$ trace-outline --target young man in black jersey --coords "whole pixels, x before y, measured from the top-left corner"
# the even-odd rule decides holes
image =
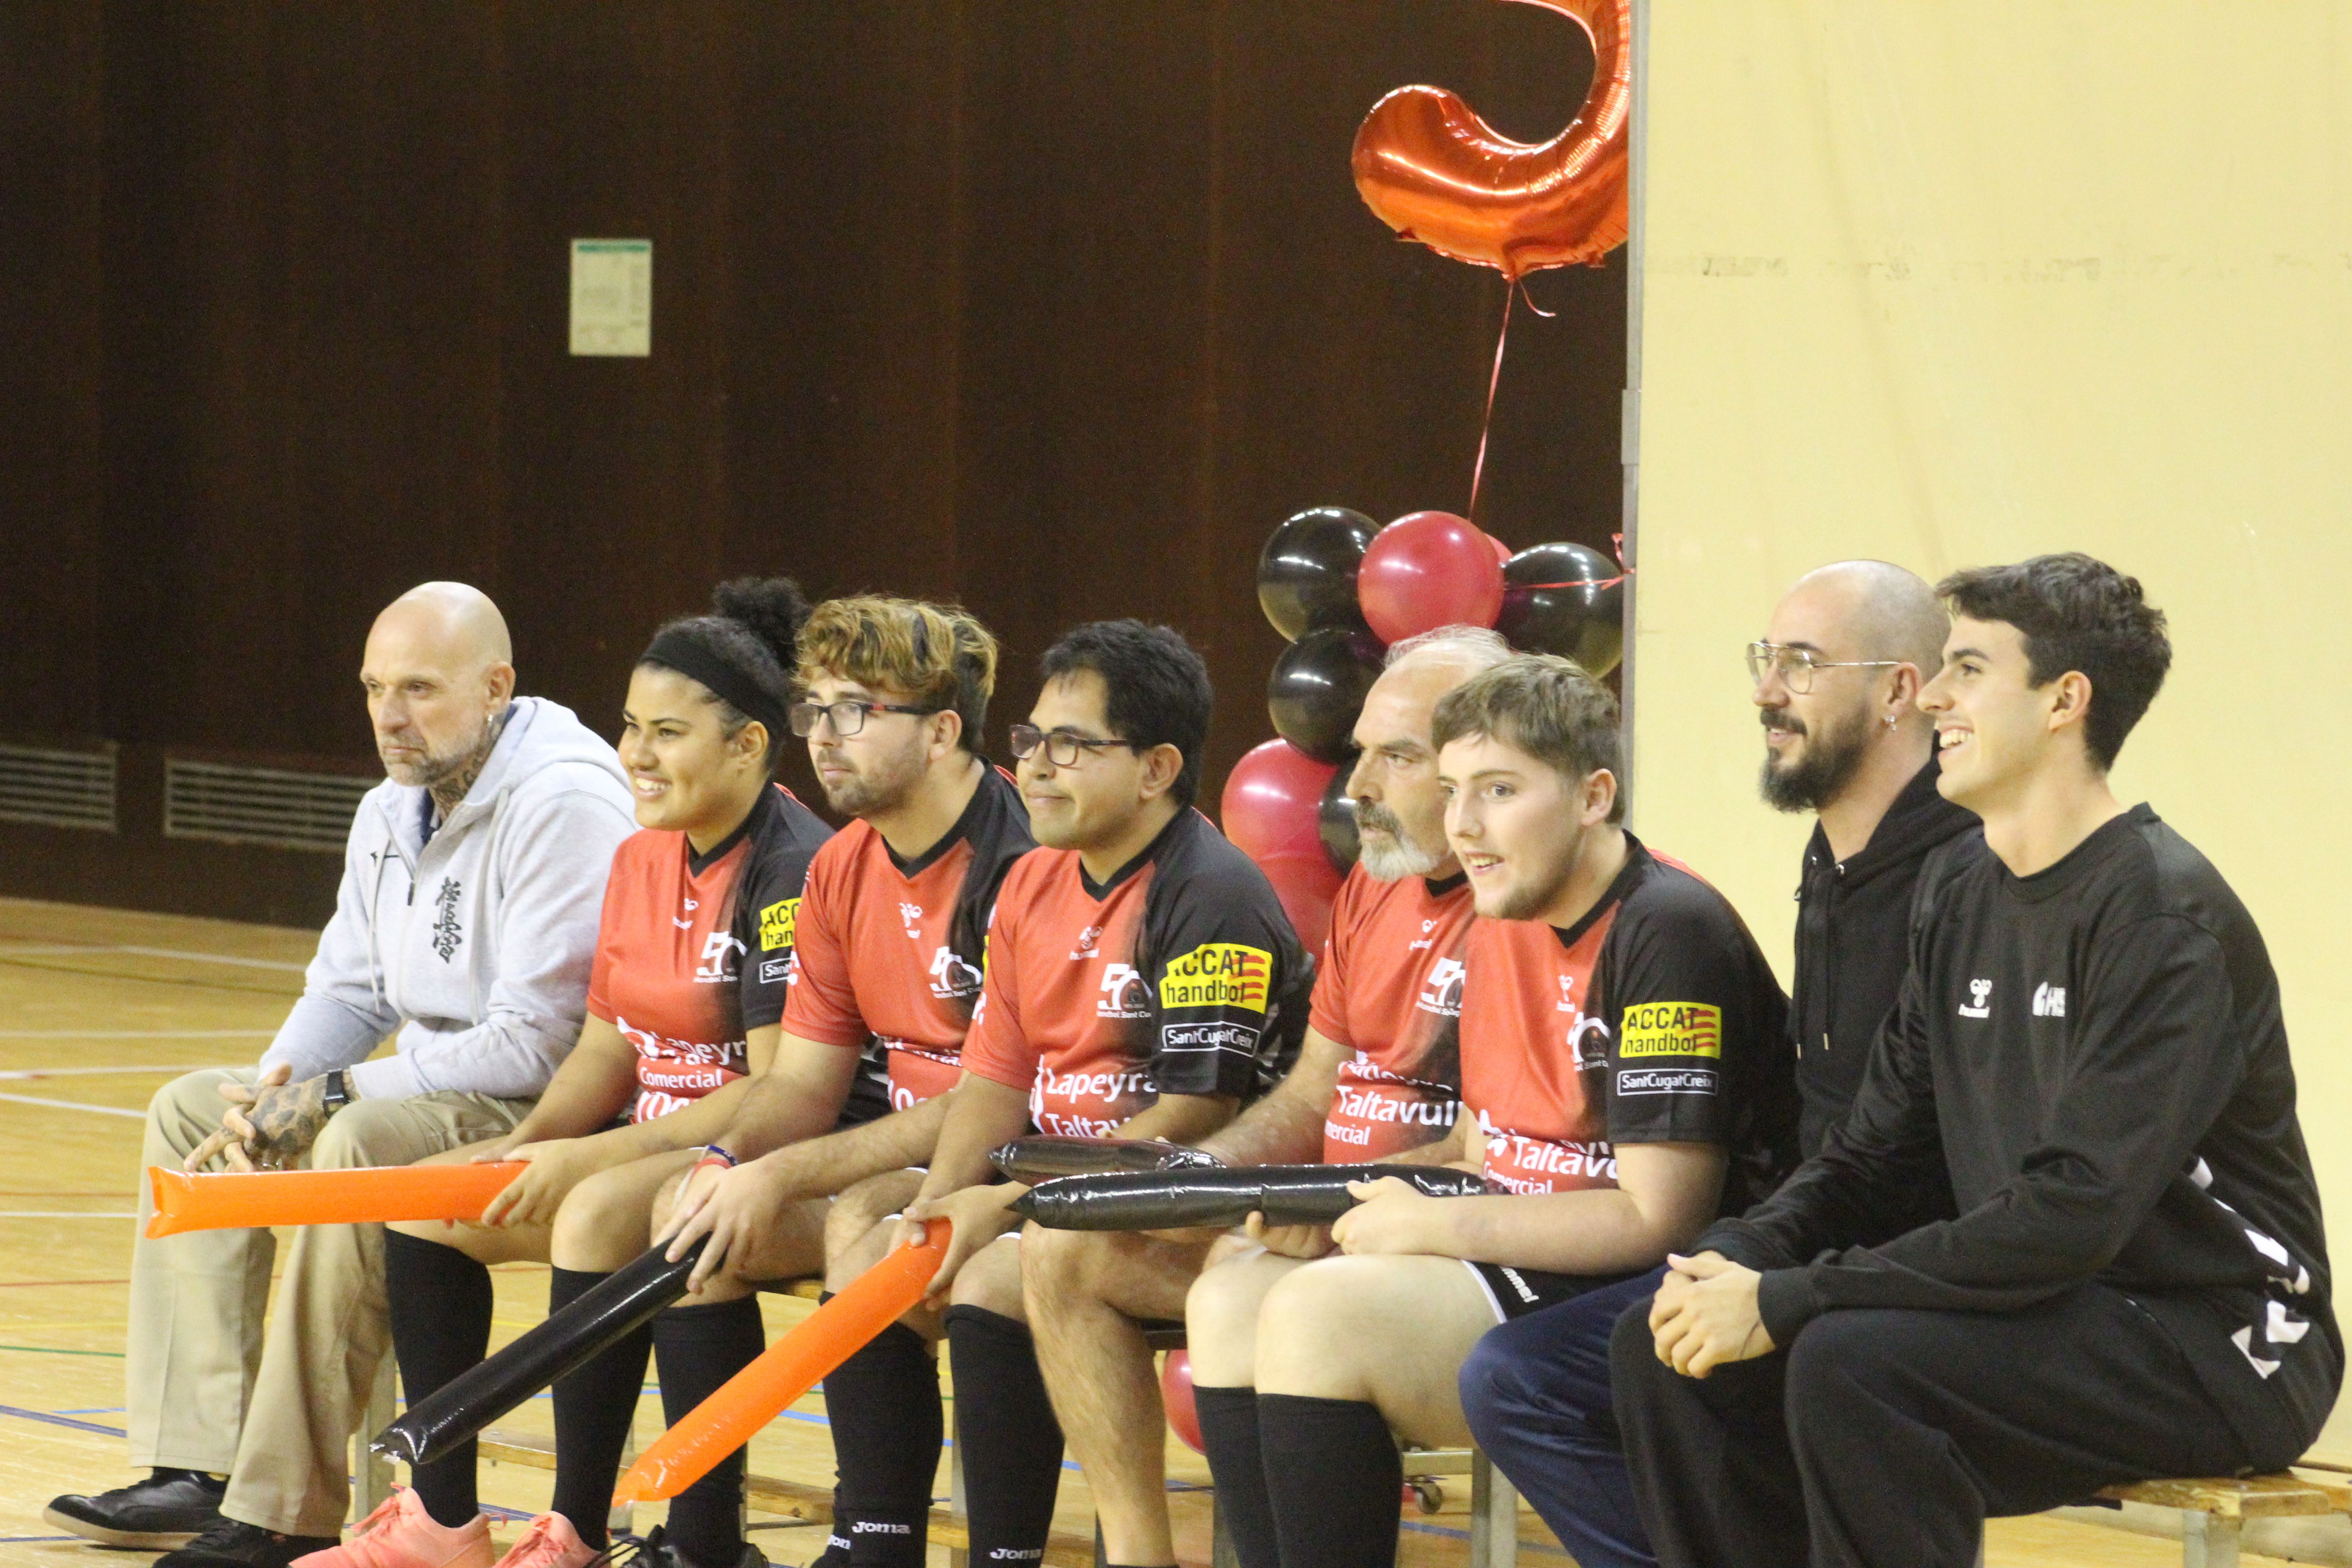
[[[1942,669],[1919,700],[1937,725],[1943,794],[1982,816],[1988,857],[1930,868],[1903,991],[1845,1121],[1772,1199],[1706,1232],[1651,1302],[1621,1319],[1613,1348],[1615,1388],[1644,1521],[1664,1564],[1970,1564],[1987,1516],[2034,1512],[2134,1479],[2274,1470],[2302,1455],[2331,1408],[2343,1370],[2315,1185],[2302,1136],[2276,981],[2254,923],[2212,866],[2145,806],[2123,807],[2106,784],[2116,752],[2158,689],[2171,658],[2163,619],[2133,580],[2086,556],[2070,553],[1955,574],[1939,586],[1956,616]],[[1948,1167],[1958,1215],[1868,1244],[1909,1203],[1912,1172],[1937,1152]]]
[[[1617,707],[1608,692],[1566,658],[1522,654],[1459,684],[1437,703],[1433,723],[1449,845],[1466,874],[1479,917],[1470,934],[1460,1018],[1462,1113],[1439,1156],[1486,1173],[1496,1195],[1432,1199],[1393,1178],[1358,1186],[1359,1205],[1330,1228],[1339,1253],[1285,1268],[1268,1289],[1246,1259],[1207,1271],[1192,1289],[1186,1315],[1196,1384],[1239,1394],[1202,1432],[1243,1568],[1359,1568],[1394,1558],[1402,1476],[1396,1439],[1453,1447],[1467,1438],[1455,1374],[1480,1336],[1496,1323],[1657,1265],[1721,1214],[1743,1209],[1792,1162],[1795,1115],[1780,990],[1752,939],[1721,894],[1624,831]]]
[[[1818,814],[1802,868],[1790,1035],[1803,1112],[1799,1148],[1809,1158],[1850,1103],[1877,1028],[1893,1010],[1907,961],[1908,910],[1926,859],[1940,847],[1977,828],[1977,818],[1938,794],[1932,725],[1914,700],[1938,663],[1949,620],[1928,584],[1900,566],[1854,560],[1822,567],[1801,578],[1782,599],[1748,657],[1766,747],[1759,784],[1768,805]],[[1663,1268],[1496,1328],[1480,1342],[1461,1373],[1463,1405],[1480,1446],[1528,1499],[1584,1568],[1647,1568],[1654,1563],[1612,1409],[1608,1349],[1616,1320],[1629,1303],[1655,1293]],[[1920,1173],[1918,1221],[1937,1217],[1948,1205],[1939,1166]]]

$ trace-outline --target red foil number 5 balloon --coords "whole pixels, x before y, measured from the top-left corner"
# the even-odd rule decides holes
[[[1535,146],[1496,134],[1457,94],[1433,86],[1403,86],[1388,94],[1370,110],[1355,137],[1352,163],[1356,185],[1371,211],[1402,237],[1459,260],[1494,267],[1514,280],[1533,270],[1575,263],[1595,264],[1627,237],[1631,68],[1630,0],[1521,0],[1559,13],[1579,23],[1591,37],[1596,62],[1591,89],[1578,116],[1557,137]]]

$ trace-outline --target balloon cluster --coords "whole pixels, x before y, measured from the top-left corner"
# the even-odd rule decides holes
[[[1298,512],[1276,529],[1261,553],[1257,579],[1260,607],[1290,644],[1277,659],[1268,682],[1268,711],[1277,736],[1244,755],[1228,777],[1221,802],[1224,831],[1266,873],[1307,951],[1318,952],[1328,931],[1330,903],[1358,849],[1353,802],[1346,795],[1354,759],[1353,729],[1388,646],[1446,626],[1492,627],[1516,648],[1565,655],[1599,676],[1616,667],[1621,653],[1622,575],[1601,554],[1575,542],[1544,543],[1516,554],[1462,517],[1441,511],[1412,512],[1381,528],[1354,510],[1324,506]]]

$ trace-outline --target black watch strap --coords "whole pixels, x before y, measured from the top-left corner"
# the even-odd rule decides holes
[[[322,1100],[328,1113],[331,1115],[350,1103],[352,1098],[348,1090],[344,1069],[331,1069],[325,1076]]]

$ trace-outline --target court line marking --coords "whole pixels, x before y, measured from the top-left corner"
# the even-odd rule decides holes
[[[128,1284],[130,1279],[126,1279],[10,1281],[0,1282],[0,1289],[17,1288],[33,1288],[60,1286],[97,1286]]]
[[[271,1037],[278,1031],[267,1029],[218,1029],[210,1030],[0,1030],[0,1040],[32,1039],[81,1040],[175,1039]]]
[[[138,1215],[131,1212],[111,1211],[11,1211],[0,1210],[0,1219],[65,1218],[136,1219]]]
[[[158,1074],[235,1070],[231,1068],[165,1064],[131,1066],[120,1065],[72,1068],[13,1069],[0,1070],[0,1079],[18,1080],[76,1076],[134,1074]]]
[[[125,944],[53,943],[0,947],[0,958],[22,956],[60,956],[114,953],[300,973],[307,971],[308,963]]]
[[[54,1347],[42,1347],[0,1344],[0,1352],[12,1352],[26,1353],[47,1353],[110,1359],[127,1359],[127,1353],[84,1351]]]
[[[125,1438],[128,1435],[126,1430],[64,1416],[0,1404],[0,1415],[49,1424],[118,1438]]]
[[[59,1100],[37,1097],[0,1093],[0,1101],[38,1107],[78,1110],[145,1120],[145,1110]]]

